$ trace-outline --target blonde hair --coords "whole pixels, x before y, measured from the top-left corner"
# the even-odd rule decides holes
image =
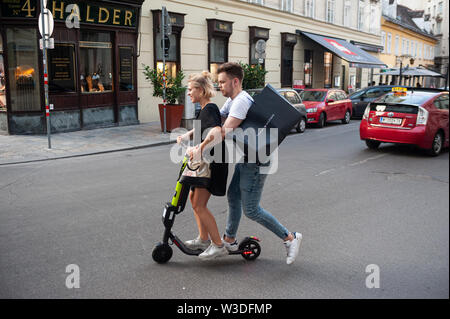
[[[214,85],[212,78],[212,75],[207,71],[203,71],[202,73],[198,73],[192,74],[189,76],[188,83],[191,83],[193,87],[197,88],[201,88],[203,91],[202,97],[209,99],[215,96],[216,93]]]

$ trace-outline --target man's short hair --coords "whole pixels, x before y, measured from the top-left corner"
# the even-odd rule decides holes
[[[241,83],[242,81],[244,76],[244,72],[242,67],[240,64],[233,62],[227,62],[222,64],[221,64],[219,68],[218,69],[217,74],[223,73],[224,72],[229,76],[232,78],[238,78]]]

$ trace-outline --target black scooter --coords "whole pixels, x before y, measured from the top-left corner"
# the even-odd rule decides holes
[[[184,253],[188,255],[197,256],[203,252],[202,250],[193,250],[185,246],[183,242],[175,235],[171,231],[175,220],[175,216],[179,214],[184,210],[188,197],[190,189],[192,185],[188,183],[180,181],[183,172],[188,163],[188,157],[185,155],[180,171],[174,194],[171,203],[166,203],[162,217],[162,221],[165,228],[162,242],[159,242],[153,250],[152,256],[154,261],[161,264],[168,262],[172,256],[173,252],[170,242],[174,244]],[[261,250],[258,237],[251,236],[243,239],[238,248],[238,250],[229,252],[229,255],[242,255],[243,258],[247,260],[255,260],[260,254]]]

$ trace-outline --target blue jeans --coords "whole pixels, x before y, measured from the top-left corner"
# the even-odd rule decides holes
[[[289,235],[289,231],[282,225],[267,211],[260,207],[260,201],[264,185],[267,175],[259,173],[259,166],[254,163],[238,163],[235,167],[235,171],[228,189],[227,195],[229,210],[226,231],[226,236],[230,238],[235,238],[236,236],[243,210],[245,215],[252,220],[257,222],[272,232],[280,238],[284,239]]]

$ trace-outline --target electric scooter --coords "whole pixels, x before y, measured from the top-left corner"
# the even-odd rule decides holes
[[[168,262],[172,258],[173,251],[170,243],[174,244],[185,254],[193,256],[197,256],[203,252],[203,250],[193,250],[185,246],[183,242],[171,231],[175,220],[175,216],[179,214],[184,210],[188,197],[190,189],[192,185],[187,182],[181,181],[181,177],[184,170],[188,164],[188,157],[185,156],[181,167],[174,194],[171,202],[166,203],[162,217],[162,221],[165,228],[162,241],[157,244],[153,250],[152,256],[154,261],[161,264]],[[236,251],[230,251],[228,255],[240,255],[247,260],[255,260],[260,255],[261,249],[258,237],[250,236],[243,239]]]

